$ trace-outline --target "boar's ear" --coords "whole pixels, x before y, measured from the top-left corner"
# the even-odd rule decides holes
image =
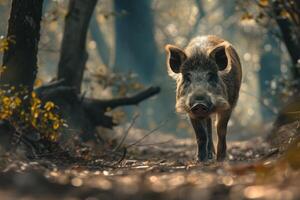
[[[209,54],[210,57],[215,60],[216,64],[217,64],[218,68],[220,71],[226,69],[226,68],[228,64],[228,58],[226,53],[226,49],[227,45],[222,43],[222,44],[219,45],[212,50],[211,51]]]
[[[180,71],[180,67],[184,61],[185,61],[187,57],[183,50],[175,46],[171,45],[166,45],[165,48],[168,54],[167,60],[167,64],[170,70],[174,73],[179,73]]]

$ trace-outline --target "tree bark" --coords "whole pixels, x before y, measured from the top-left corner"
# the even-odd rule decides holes
[[[97,2],[97,0],[70,0],[69,5],[68,13],[65,19],[64,35],[62,41],[61,54],[58,69],[58,79],[63,79],[66,86],[74,87],[74,88],[78,94],[81,90],[81,85],[86,62],[88,57],[86,50],[86,42],[87,32],[90,20],[94,9]]]
[[[40,23],[42,14],[42,10],[43,0],[13,0],[9,22],[8,29],[7,37],[11,38],[14,42],[10,42],[9,49],[4,53],[3,58],[3,64],[6,68],[0,77],[0,81],[1,85],[7,84],[11,86],[19,87],[21,86],[25,87],[30,91],[32,91],[37,72],[37,60],[38,46],[40,35]]]
[[[294,26],[290,20],[286,17],[281,17],[281,13],[283,10],[278,1],[274,1],[273,4],[273,9],[276,17],[276,21],[281,32],[282,38],[285,44],[292,61],[293,65],[291,70],[293,75],[294,80],[298,80],[299,84],[300,82],[300,71],[298,67],[298,62],[300,59],[300,44],[299,27],[292,27]]]

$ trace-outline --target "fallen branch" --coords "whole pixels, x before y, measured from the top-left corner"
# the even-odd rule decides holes
[[[160,88],[158,87],[150,87],[130,97],[126,97],[113,99],[109,100],[105,100],[87,99],[89,98],[84,99],[83,103],[87,110],[99,110],[99,108],[101,108],[105,110],[108,108],[113,109],[120,106],[136,105],[143,101],[144,100],[153,96],[159,93],[160,92]]]
[[[108,108],[113,109],[120,106],[136,105],[140,103],[142,101],[150,97],[151,97],[160,92],[160,88],[158,87],[149,87],[149,88],[142,91],[137,94],[130,97],[126,97],[109,100],[103,100],[84,98],[82,104],[83,107],[88,116],[92,123],[96,126],[100,126],[100,125],[107,128],[111,128],[116,125],[113,121],[113,118],[104,114],[106,112]]]

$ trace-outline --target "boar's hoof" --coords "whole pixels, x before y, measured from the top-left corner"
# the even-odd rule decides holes
[[[207,158],[210,160],[214,158],[214,154],[211,152],[209,152]]]
[[[202,159],[198,157],[196,160],[197,163],[203,163],[208,162],[208,159],[207,158],[203,159]]]
[[[226,158],[226,153],[219,155],[217,155],[217,161],[219,162],[223,162]]]
[[[207,159],[207,155],[205,154],[201,154],[199,153],[196,158],[197,162],[205,162],[209,159]]]

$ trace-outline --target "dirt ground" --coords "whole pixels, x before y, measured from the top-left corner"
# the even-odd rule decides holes
[[[92,153],[82,147],[79,159],[70,159],[62,154],[44,155],[43,158],[29,160],[5,154],[1,159],[0,166],[2,171],[0,175],[0,200],[58,199],[73,200],[82,199],[86,200],[137,199],[220,199],[282,199],[287,200],[300,199],[300,173],[285,162],[281,153],[278,148],[272,147],[261,138],[257,138],[244,142],[229,142],[228,160],[222,163],[212,161],[205,163],[198,163],[194,161],[196,145],[194,139],[181,139],[167,135],[158,137],[156,132],[150,136],[143,142],[127,148],[121,148],[113,150],[94,149]],[[141,130],[135,137],[129,135],[124,144],[131,144],[129,138],[134,141],[144,135]]]

